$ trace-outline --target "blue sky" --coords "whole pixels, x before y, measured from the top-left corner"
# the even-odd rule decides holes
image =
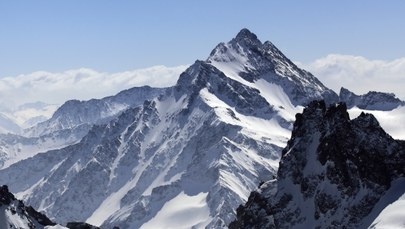
[[[371,0],[355,1],[348,0],[336,1],[313,0],[305,1],[273,1],[211,0],[201,1],[179,0],[169,1],[157,0],[141,1],[81,0],[59,1],[49,0],[13,1],[0,0],[0,77],[10,76],[42,70],[56,72],[84,67],[106,72],[116,72],[158,65],[175,66],[192,63],[197,59],[205,59],[218,42],[230,40],[240,29],[245,27],[257,34],[262,41],[270,40],[284,52],[290,59],[306,63],[332,53],[339,54],[358,55],[371,59],[392,60],[405,56],[405,1],[400,0],[382,1]]]

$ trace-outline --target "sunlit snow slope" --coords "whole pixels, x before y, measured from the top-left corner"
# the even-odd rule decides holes
[[[70,100],[57,109],[51,118],[21,131],[23,135],[11,134],[0,134],[0,168],[5,168],[17,162],[33,156],[38,153],[61,148],[77,143],[84,136],[88,133],[93,124],[98,124],[107,123],[126,109],[141,105],[146,99],[150,99],[155,97],[167,89],[163,88],[153,88],[145,86],[143,87],[135,87],[121,92],[116,95],[107,97],[100,99],[94,99],[87,101]],[[19,123],[18,119],[22,119],[30,113],[35,113],[39,115],[50,115],[48,112],[52,111],[52,107],[48,105],[39,103],[25,105],[20,107],[18,112],[14,112],[14,117]]]
[[[251,191],[256,189],[261,181],[272,179],[277,170],[281,151],[290,137],[295,114],[302,111],[302,106],[315,99],[324,99],[329,103],[338,101],[338,96],[311,74],[299,68],[287,58],[270,42],[263,43],[250,31],[243,29],[230,42],[218,44],[206,61],[197,61],[182,74],[174,87],[166,89],[136,106],[128,106],[98,122],[84,122],[92,127],[80,141],[67,147],[39,154],[13,164],[0,171],[0,182],[7,183],[11,190],[30,204],[62,223],[69,221],[85,221],[108,228],[115,226],[122,228],[157,228],[160,223],[177,228],[225,228],[235,217],[235,209],[246,201]],[[94,115],[88,107],[76,107],[85,104],[97,111],[97,118],[104,117],[102,111],[116,110],[99,101],[93,107],[94,102],[69,102],[69,109],[62,110],[51,119],[25,133],[32,137],[47,133],[51,129],[73,128],[81,125],[83,120],[91,120]],[[82,117],[73,116],[80,110],[85,111]]]
[[[56,226],[56,224],[50,220],[44,215],[38,212],[31,207],[26,205],[21,201],[16,199],[12,193],[10,193],[7,186],[0,186],[0,229],[37,229],[50,228],[46,226]]]
[[[14,164],[0,172],[0,180],[9,184],[11,190],[32,205],[62,223],[69,221],[83,221],[108,227],[117,225],[123,228],[153,227],[160,219],[174,226],[193,211],[199,217],[185,221],[184,228],[211,228],[226,227],[235,216],[236,207],[247,200],[249,193],[257,187],[260,181],[272,178],[277,170],[281,149],[287,143],[295,113],[300,112],[301,106],[313,99],[337,100],[337,95],[325,87],[311,74],[298,68],[290,61],[270,42],[262,43],[250,31],[243,29],[234,39],[215,48],[207,61],[197,61],[181,75],[176,86],[165,91],[158,97],[145,103],[140,107],[128,109],[104,124],[95,125],[79,143],[65,148],[44,153]],[[183,209],[173,205],[184,201],[188,203]],[[34,130],[29,133],[46,133],[47,128]],[[59,126],[56,120],[47,122],[53,126]]]

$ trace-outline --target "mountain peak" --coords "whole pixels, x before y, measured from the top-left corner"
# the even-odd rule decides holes
[[[246,28],[244,28],[236,35],[235,39],[238,40],[246,40],[259,41],[261,43],[257,37],[256,35]]]
[[[318,79],[308,72],[298,67],[281,52],[275,45],[268,41],[262,43],[255,34],[244,28],[231,41],[217,45],[205,62],[212,65],[222,72],[236,76],[237,79],[253,83],[261,79],[274,84],[281,85],[294,105],[308,104],[310,101],[322,99],[326,100],[328,104],[335,102],[339,99],[336,93],[324,86]]]
[[[262,46],[263,46],[262,42],[258,39],[256,35],[250,31],[248,29],[244,28],[230,41],[226,43],[222,42],[217,45],[212,51],[209,56],[207,60],[209,62],[231,62],[243,60],[248,61],[258,55],[262,55]],[[254,55],[250,54],[252,52],[249,50],[255,50]]]
[[[405,102],[399,99],[392,93],[379,92],[375,91],[370,91],[367,93],[362,95],[358,95],[343,87],[341,87],[339,95],[339,100],[346,103],[349,108],[357,106],[358,108],[372,110],[380,110],[387,111],[392,110],[400,106],[404,106]]]
[[[255,48],[253,49],[259,48],[257,49],[262,49],[263,44],[262,43],[255,34],[248,30],[249,29],[244,28],[238,33],[234,39],[232,39],[231,43],[236,46],[238,45],[242,47],[244,47],[245,50]]]

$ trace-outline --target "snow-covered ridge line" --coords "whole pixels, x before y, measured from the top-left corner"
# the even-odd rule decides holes
[[[246,205],[238,209],[238,219],[231,224],[229,228],[323,228],[336,227],[359,228],[380,228],[388,224],[387,219],[392,216],[394,207],[383,211],[388,205],[394,202],[404,194],[405,190],[403,186],[405,175],[405,142],[394,139],[383,130],[373,115],[363,113],[357,118],[350,120],[346,105],[342,103],[326,108],[325,103],[321,101],[314,101],[305,108],[302,114],[297,115],[291,138],[283,152],[276,180],[269,181],[257,191],[252,193]],[[402,221],[395,221],[394,225]]]
[[[4,186],[0,186],[0,228],[13,228],[36,229],[42,229],[47,226],[54,226],[57,224],[53,222],[47,217],[43,214],[38,212],[30,206],[26,206],[22,201],[16,199],[12,193],[10,193],[7,186],[3,185]]]
[[[0,135],[0,168],[4,168],[19,161],[33,156],[38,153],[62,148],[80,141],[82,137],[86,135],[93,125],[107,123],[126,109],[138,106],[143,104],[145,100],[150,100],[166,92],[169,88],[152,88],[148,86],[137,87],[125,90],[113,96],[109,96],[101,99],[94,99],[87,101],[69,100],[57,110],[51,118],[32,127],[24,130],[24,136],[15,135],[15,134]]]
[[[371,91],[366,94],[362,95],[357,95],[347,89],[342,87],[340,91],[339,97],[340,101],[345,102],[349,108],[356,107],[367,110],[373,110],[388,111],[392,110],[401,106],[405,106],[405,102],[395,97],[395,94],[391,93],[385,93],[381,92]]]
[[[74,128],[75,127],[84,124],[88,124],[93,125],[102,122],[106,122],[127,108],[141,105],[146,100],[152,99],[165,92],[168,88],[153,88],[149,86],[144,86],[142,87],[135,87],[121,92],[113,96],[109,96],[101,99],[94,99],[86,101],[70,100],[66,102],[56,110],[51,119],[38,124],[31,128],[24,130],[24,135],[29,136],[39,136],[53,132],[58,130]]]
[[[7,117],[7,120],[3,120],[0,115],[0,133],[9,133],[20,134],[22,129],[28,128],[38,123],[49,119],[57,108],[66,101],[70,99],[83,100],[89,100],[93,98],[100,98],[114,94],[125,89],[147,85],[158,88],[174,86],[180,74],[189,66],[187,65],[174,66],[176,67],[157,66],[129,71],[114,73],[98,72],[94,70],[85,68],[69,70],[62,72],[47,72],[43,71],[1,78],[0,83],[2,90],[2,99],[0,105],[0,113]]]
[[[251,31],[243,29],[235,38],[216,47],[206,61],[197,61],[181,74],[175,86],[165,89],[155,94],[155,89],[147,88],[130,90],[113,97],[100,100],[80,101],[70,101],[49,120],[27,135],[42,137],[46,132],[51,137],[59,131],[71,131],[59,137],[73,136],[77,141],[66,147],[40,153],[11,165],[0,172],[0,182],[8,182],[11,190],[22,196],[27,202],[61,222],[76,221],[86,221],[99,226],[110,228],[117,226],[125,228],[155,227],[157,221],[163,220],[174,227],[190,217],[189,212],[194,212],[198,217],[184,222],[185,228],[225,228],[236,216],[235,208],[247,200],[250,192],[256,189],[260,182],[274,178],[279,165],[282,148],[287,144],[296,115],[313,99],[321,99],[330,102],[337,101],[338,97],[310,73],[298,68],[270,42],[261,43]],[[188,201],[188,205],[178,209],[175,205],[181,201]],[[320,139],[314,138],[312,142],[314,147]]]

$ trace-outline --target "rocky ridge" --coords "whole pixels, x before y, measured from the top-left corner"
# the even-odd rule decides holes
[[[361,109],[370,110],[374,110],[389,111],[394,109],[400,106],[405,106],[405,102],[395,97],[395,94],[391,93],[387,93],[381,92],[371,91],[363,95],[357,95],[347,89],[342,87],[339,94],[339,100],[346,103],[348,108],[357,107]]]
[[[367,228],[373,222],[374,218],[381,210],[399,197],[387,195],[391,189],[397,189],[404,186],[403,178],[405,174],[405,142],[393,139],[380,127],[378,122],[372,115],[363,113],[357,118],[350,120],[345,103],[333,105],[327,108],[323,101],[314,101],[305,108],[302,114],[297,114],[291,138],[283,152],[276,180],[272,180],[262,185],[260,189],[251,194],[248,201],[244,206],[240,206],[237,211],[237,220],[231,223],[230,228],[327,228],[331,227],[360,228]],[[387,203],[380,203],[385,199]]]
[[[0,186],[0,228],[21,229],[19,228],[30,229],[42,229],[46,226],[53,226],[57,223],[52,222],[49,218],[33,209],[31,206],[27,206],[21,201],[16,199],[13,194],[9,192],[8,187],[3,185],[4,186]]]
[[[154,98],[167,90],[167,88],[152,88],[148,86],[142,87],[135,87],[121,92],[116,95],[103,98],[104,99],[94,99],[87,101],[69,100],[59,108],[50,119],[25,130],[23,135],[11,134],[0,134],[0,168],[5,168],[19,161],[33,156],[39,153],[62,148],[77,143],[86,135],[93,125],[107,123],[117,116],[126,109],[142,105],[145,100]]]

